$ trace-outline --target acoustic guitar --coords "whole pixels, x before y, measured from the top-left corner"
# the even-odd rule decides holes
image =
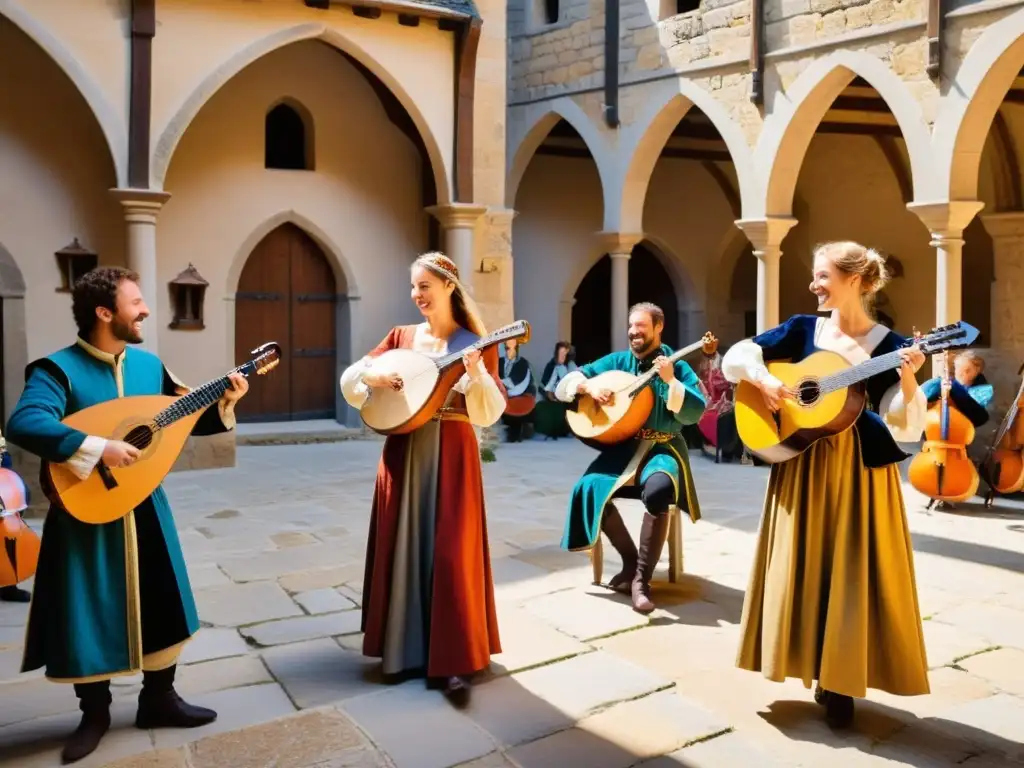
[[[586,444],[598,450],[633,438],[646,422],[654,405],[654,389],[648,385],[658,376],[658,370],[653,367],[641,376],[618,370],[605,372],[587,380],[588,386],[598,389],[610,389],[614,394],[612,400],[604,405],[599,404],[589,395],[580,396],[576,410],[566,410],[566,418],[570,429],[576,437]],[[706,354],[713,354],[719,343],[712,333],[706,332],[700,341],[678,350],[668,358],[674,363],[702,348]]]
[[[392,349],[372,359],[371,371],[375,373],[399,373],[404,386],[399,390],[381,387],[372,389],[360,412],[364,424],[377,433],[384,435],[409,433],[419,428],[433,417],[442,406],[451,390],[465,372],[461,358],[470,350],[481,350],[513,338],[528,342],[530,335],[529,322],[521,320],[498,329],[464,348],[436,358],[408,349]]]
[[[10,469],[0,468],[0,587],[13,586],[33,576],[36,572],[41,543],[40,538],[23,520],[20,513],[27,508],[27,491],[23,479]]]
[[[86,480],[81,480],[62,464],[44,463],[44,478],[48,480],[47,494],[51,501],[82,522],[94,524],[105,524],[121,518],[151,495],[171,470],[195,424],[206,409],[217,402],[230,387],[228,374],[239,373],[246,377],[266,374],[280,362],[281,350],[277,343],[269,342],[252,351],[254,358],[223,376],[207,383],[182,396],[149,395],[118,398],[83,409],[65,418],[62,423],[86,434],[129,443],[140,450],[140,457],[127,467],[109,468],[101,460]]]
[[[778,413],[771,412],[764,402],[761,391],[754,383],[743,380],[736,386],[735,409],[737,428],[741,440],[752,453],[765,462],[771,464],[783,462],[803,452],[820,439],[840,433],[854,424],[866,405],[867,397],[865,381],[872,376],[901,367],[902,358],[897,350],[852,366],[840,355],[830,351],[818,351],[798,363],[772,362],[767,364],[768,371],[796,393],[794,399],[783,399]],[[906,346],[917,343],[926,357],[948,349],[966,347],[976,342],[979,331],[963,321],[932,330]]]
[[[991,508],[996,494],[1005,495],[1016,493],[1024,489],[1024,421],[1019,417],[1024,406],[1024,379],[1020,387],[1013,401],[991,443],[980,465],[981,472],[989,487],[985,497],[985,506]],[[1018,376],[1024,374],[1024,365],[1018,372]]]

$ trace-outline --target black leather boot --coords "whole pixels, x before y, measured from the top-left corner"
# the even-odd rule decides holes
[[[109,709],[111,701],[110,686],[109,681],[73,685],[80,702],[79,706],[83,714],[79,726],[66,742],[62,754],[62,763],[67,764],[75,762],[85,757],[94,751],[109,728],[111,722]]]
[[[202,726],[214,721],[217,717],[217,713],[209,709],[189,704],[182,699],[173,688],[176,665],[163,670],[144,672],[143,687],[139,695],[136,723],[136,728],[147,729],[167,727],[190,728]]]
[[[628,595],[630,591],[630,584],[637,573],[638,552],[637,548],[623,521],[619,512],[615,506],[608,504],[605,509],[602,518],[601,528],[622,559],[623,567],[621,571],[610,579],[607,586],[611,589]]]
[[[28,603],[31,599],[31,593],[14,585],[0,588],[0,601],[20,603]]]
[[[650,600],[650,581],[661,555],[668,534],[669,516],[667,512],[656,517],[645,511],[641,531],[636,574],[633,580],[631,591],[633,607],[638,613],[647,614],[653,611],[656,605]]]

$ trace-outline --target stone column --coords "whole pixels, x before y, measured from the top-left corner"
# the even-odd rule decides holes
[[[907,208],[918,216],[931,235],[930,245],[936,249],[935,328],[961,320],[962,266],[963,230],[983,207],[984,203],[977,201],[945,201],[936,203],[908,204]],[[933,376],[941,373],[941,356],[932,356]]]
[[[131,188],[109,190],[123,207],[127,229],[127,267],[139,274],[142,294],[150,310],[142,346],[156,355],[158,351],[158,337],[162,327],[159,321],[159,305],[161,298],[158,289],[158,273],[156,239],[156,225],[158,214],[171,195],[166,192]]]
[[[790,217],[767,217],[763,219],[740,220],[735,222],[752,243],[754,256],[758,259],[757,272],[757,333],[761,333],[779,324],[780,278],[781,243],[792,227],[796,225],[797,219]]]
[[[445,232],[445,253],[458,267],[460,274],[460,280],[470,295],[474,293],[474,276],[478,268],[475,255],[474,230],[477,222],[488,210],[486,206],[463,203],[453,203],[448,205],[432,206],[425,209],[439,221]]]
[[[1024,211],[1014,211],[982,215],[982,222],[993,241],[994,275],[991,291],[991,332],[990,349],[983,354],[986,359],[985,376],[994,386],[995,414],[1000,421],[1020,387],[1020,378],[1017,373],[1024,361],[1024,304],[1019,295],[1024,282]]]
[[[611,321],[611,349],[614,351],[628,348],[629,264],[633,248],[643,239],[643,234],[630,234],[601,232],[599,236],[604,250],[609,255],[611,263],[611,301],[609,310]]]

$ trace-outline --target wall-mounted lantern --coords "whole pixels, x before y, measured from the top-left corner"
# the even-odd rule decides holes
[[[87,272],[97,267],[99,255],[81,246],[76,236],[72,243],[55,252],[61,279],[61,285],[55,291],[65,293],[70,292],[75,282]]]
[[[173,314],[173,319],[169,325],[171,329],[186,330],[200,330],[204,328],[203,315],[203,308],[205,292],[209,283],[202,277],[194,266],[190,263],[187,268],[183,271],[173,280],[169,284]]]

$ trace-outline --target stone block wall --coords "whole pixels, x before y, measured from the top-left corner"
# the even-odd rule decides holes
[[[923,20],[926,16],[926,5],[924,0],[771,0],[766,5],[766,45],[768,51],[808,44],[824,39],[840,37],[848,32],[892,24],[897,22]]]

